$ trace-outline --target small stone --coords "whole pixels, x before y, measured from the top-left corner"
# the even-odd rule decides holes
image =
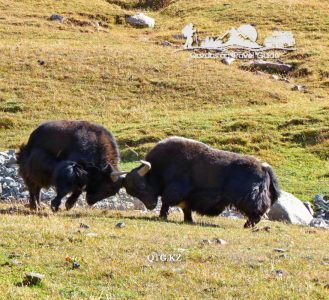
[[[120,222],[116,224],[116,227],[119,228],[124,228],[125,227],[125,223],[124,222]]]
[[[164,46],[173,46],[171,45],[173,44],[168,41],[165,41],[161,42],[161,45]]]
[[[89,232],[91,233],[87,233],[86,236],[89,237],[97,237],[98,236],[97,233],[95,233]]]
[[[25,286],[26,285],[35,285],[39,283],[44,279],[44,275],[38,273],[32,272],[28,272],[30,273],[27,273],[25,278],[23,282]]]
[[[89,229],[90,227],[88,225],[81,223],[80,224],[79,228],[85,229]]]
[[[209,239],[205,239],[200,242],[203,244],[212,244],[212,241]]]
[[[279,76],[277,75],[273,75],[275,74],[271,75],[271,78],[275,80],[279,80]]]
[[[285,250],[281,248],[274,248],[274,250],[273,248],[274,252],[283,253],[285,252]]]
[[[288,83],[292,82],[287,78],[282,78],[281,80],[287,83]]]
[[[273,270],[273,273],[278,276],[281,277],[285,274],[284,270],[280,269],[276,270]]]
[[[306,91],[306,87],[302,85],[294,85],[292,88],[293,91],[305,92]]]
[[[214,240],[213,238],[213,242],[218,244],[223,245],[227,244],[228,243],[224,240],[219,238],[215,238]]]
[[[230,57],[225,57],[222,61],[223,64],[228,65],[232,64],[235,60],[234,58]]]
[[[72,264],[72,268],[75,269],[80,268],[80,264],[78,262],[74,261]]]
[[[45,66],[45,61],[43,60],[38,60],[39,65],[43,66],[44,64]]]
[[[23,263],[18,260],[15,259],[11,261],[11,264],[16,266],[23,265],[21,264]]]
[[[62,23],[64,22],[65,18],[65,17],[58,14],[53,14],[48,18],[52,21],[58,21]]]
[[[269,226],[265,226],[263,227],[256,227],[252,229],[252,232],[256,232],[263,231],[270,232],[271,227]]]
[[[256,73],[255,74],[259,76],[262,76],[266,74],[266,73],[258,70],[254,72]]]

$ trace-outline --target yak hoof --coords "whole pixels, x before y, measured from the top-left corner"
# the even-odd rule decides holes
[[[51,205],[51,208],[52,212],[56,213],[57,212],[59,211],[59,206]]]
[[[244,228],[250,228],[254,227],[255,224],[251,221],[249,220],[248,219],[244,225]]]
[[[66,202],[65,205],[66,210],[68,211],[73,208],[73,207],[75,203],[71,204],[73,203],[70,203]]]

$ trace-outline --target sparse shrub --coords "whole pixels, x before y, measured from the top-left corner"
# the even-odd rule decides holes
[[[138,6],[144,8],[146,8],[154,10],[159,10],[168,6],[173,1],[171,0],[139,0]]]
[[[0,129],[9,129],[14,127],[15,126],[15,122],[13,118],[4,116],[2,117],[0,117]]]
[[[0,106],[0,111],[5,112],[13,113],[22,112],[24,110],[24,106],[20,103],[15,102],[11,101],[7,101],[9,102],[2,103]]]

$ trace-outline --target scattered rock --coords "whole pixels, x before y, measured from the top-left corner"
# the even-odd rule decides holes
[[[116,224],[116,227],[119,228],[124,228],[125,227],[125,223],[124,222],[120,222]]]
[[[273,75],[275,74],[271,75],[271,78],[275,80],[279,80],[281,78],[277,75]]]
[[[65,17],[58,14],[52,14],[49,18],[49,20],[54,21],[58,21],[62,23],[64,22],[65,18]]]
[[[298,199],[291,194],[287,192],[281,191],[281,194],[278,200],[274,204],[271,208],[269,212],[267,213],[269,220],[278,221],[282,221],[293,224],[309,225],[313,218],[313,217],[303,203],[303,202]]]
[[[224,245],[228,243],[224,240],[219,238],[215,238],[213,239],[206,239],[201,241],[201,244],[206,245],[206,244],[210,245],[213,244],[217,244]]]
[[[155,24],[155,20],[153,18],[149,17],[142,13],[140,13],[135,15],[126,17],[126,22],[131,25],[137,27],[145,27],[154,28]]]
[[[269,226],[265,226],[263,227],[254,227],[252,230],[252,232],[256,232],[263,231],[270,232],[271,227]]]
[[[224,240],[219,238],[215,238],[214,240],[213,238],[213,242],[217,244],[224,245],[228,243]]]
[[[325,196],[321,195],[316,195],[314,198],[315,213],[314,214],[316,218],[322,218],[328,220],[329,220],[329,200],[325,200]]]
[[[91,233],[86,233],[86,236],[89,237],[96,237],[99,235],[97,233],[89,232]]]
[[[165,41],[161,42],[161,45],[164,46],[173,46],[171,45],[173,44],[168,41]]]
[[[81,223],[80,224],[79,228],[85,229],[89,229],[90,227],[88,225]]]
[[[306,87],[303,85],[294,85],[292,88],[293,91],[306,92]]]
[[[11,261],[11,264],[17,266],[22,265],[22,262],[18,260],[15,259]]]
[[[293,67],[291,64],[288,64],[280,62],[272,62],[261,60],[257,60],[256,61],[252,61],[249,65],[253,68],[258,69],[265,70],[273,72],[283,73],[287,73],[291,71],[292,71]]]
[[[227,65],[231,65],[235,60],[234,58],[230,57],[225,57],[222,61],[223,64]]]
[[[274,252],[283,253],[285,252],[285,250],[281,248],[274,248],[274,250],[273,248]]]
[[[45,66],[45,61],[43,60],[38,60],[39,65],[43,66],[44,64]]]
[[[41,274],[32,272],[28,272],[30,273],[27,273],[25,278],[23,282],[24,285],[29,285],[29,286],[33,285],[37,285],[39,283],[43,280],[45,276]]]
[[[256,70],[255,74],[259,76],[262,76],[266,74],[267,73],[257,70]]]
[[[285,274],[284,270],[280,269],[276,270],[271,271],[276,275],[276,276],[281,277]]]
[[[310,226],[318,228],[329,229],[329,220],[327,220],[319,218],[313,218],[311,222],[310,221]]]
[[[284,77],[286,78],[282,78],[281,80],[287,83],[290,83],[291,82],[288,78]]]

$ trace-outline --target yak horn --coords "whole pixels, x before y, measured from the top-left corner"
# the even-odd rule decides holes
[[[119,176],[128,174],[130,172],[112,172],[111,174],[111,178],[113,182],[116,182],[118,180]]]
[[[140,162],[144,165],[143,166],[138,172],[138,174],[142,177],[146,175],[151,169],[151,163],[150,163],[146,161],[141,160]]]

